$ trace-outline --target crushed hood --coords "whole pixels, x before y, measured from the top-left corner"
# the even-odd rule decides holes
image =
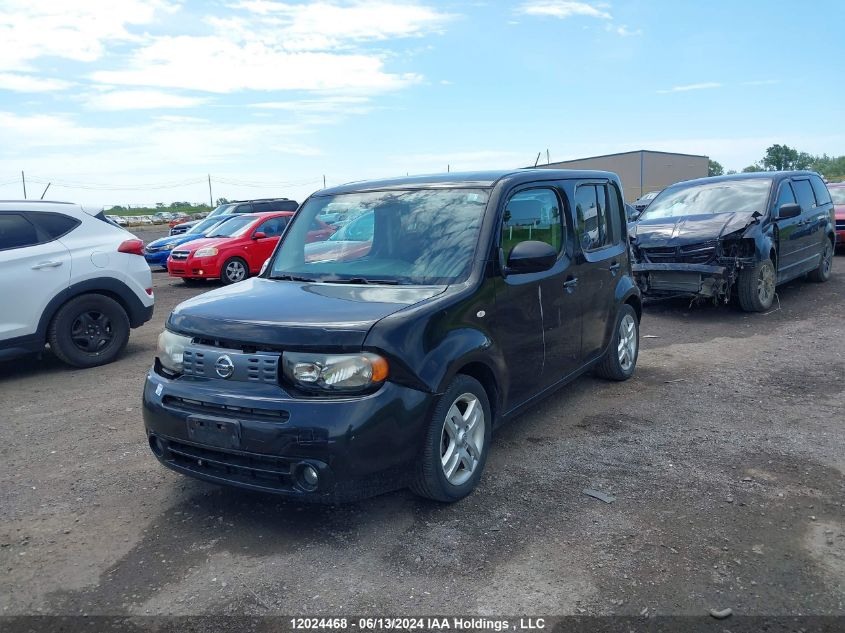
[[[645,219],[636,222],[631,236],[639,247],[676,246],[680,245],[698,243],[715,239],[743,229],[754,221],[755,213],[720,213],[666,218]]]
[[[369,330],[377,321],[406,307],[432,298],[445,291],[446,286],[389,286],[313,283],[254,278],[202,294],[178,305],[168,319],[169,328],[184,334],[257,346],[309,348],[360,348]]]

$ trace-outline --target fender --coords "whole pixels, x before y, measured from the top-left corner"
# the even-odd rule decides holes
[[[129,287],[125,283],[113,278],[104,277],[87,280],[73,284],[54,297],[47,305],[40,319],[36,335],[37,339],[43,343],[46,339],[47,329],[55,314],[61,306],[69,300],[77,296],[90,293],[97,293],[106,295],[118,301],[127,313],[131,328],[138,328],[152,317],[154,306],[146,307]]]
[[[639,289],[634,281],[633,273],[621,276],[616,285],[614,293],[614,303],[618,310],[623,303],[627,303],[631,297],[635,297],[634,306],[638,320],[641,320],[642,314],[642,305],[641,294]],[[605,326],[604,343],[600,357],[606,352],[612,340],[616,323],[616,312],[613,319],[609,319]]]

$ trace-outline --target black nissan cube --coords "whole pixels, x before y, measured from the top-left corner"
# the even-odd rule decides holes
[[[457,173],[356,183],[316,192],[302,206],[259,276],[185,300],[170,315],[143,393],[144,418],[151,451],[167,468],[212,482],[326,502],[350,500],[408,486],[424,497],[446,502],[462,499],[477,485],[490,449],[493,429],[589,369],[613,381],[631,377],[637,362],[642,297],[631,275],[624,204],[618,176],[607,172],[536,169],[504,172]],[[318,215],[342,211],[347,222],[326,241],[310,242],[309,232]]]

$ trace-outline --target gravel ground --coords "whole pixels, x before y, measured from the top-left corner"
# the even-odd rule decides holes
[[[155,272],[156,312],[153,321],[132,333],[125,355],[113,365],[85,371],[67,369],[50,355],[0,364],[0,614],[405,614],[409,613],[502,614],[706,614],[712,607],[752,615],[845,614],[845,325],[845,257],[837,257],[829,284],[794,282],[779,290],[780,308],[766,315],[748,315],[730,307],[688,307],[684,301],[647,307],[638,372],[631,381],[619,384],[584,376],[498,432],[479,490],[451,507],[423,501],[405,490],[341,508],[305,506],[186,479],[159,466],[146,447],[140,411],[141,386],[166,316],[178,302],[201,291]],[[608,505],[581,493],[586,486],[614,494],[616,501]],[[148,241],[163,232],[138,231]]]

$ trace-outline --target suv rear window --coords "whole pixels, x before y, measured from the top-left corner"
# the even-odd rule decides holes
[[[811,176],[810,181],[815,194],[816,200],[818,205],[824,205],[831,202],[831,198],[828,190],[823,181],[817,176]]]

